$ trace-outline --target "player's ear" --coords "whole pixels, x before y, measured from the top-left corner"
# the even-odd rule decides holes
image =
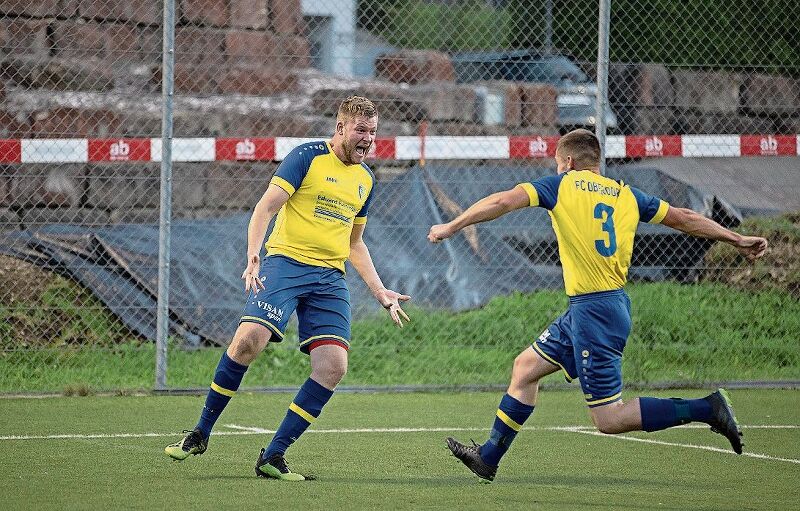
[[[575,170],[575,162],[572,156],[567,156],[567,170]]]
[[[336,128],[336,130],[339,135],[343,135],[344,133],[344,123],[340,121],[337,121]]]

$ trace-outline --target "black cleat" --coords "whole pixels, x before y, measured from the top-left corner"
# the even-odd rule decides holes
[[[729,440],[734,451],[738,454],[742,454],[742,449],[743,445],[742,438],[743,434],[738,424],[732,408],[730,399],[727,393],[724,389],[719,389],[705,398],[711,405],[712,409],[712,417],[709,423],[711,430],[724,436]]]
[[[272,455],[268,460],[264,458],[265,449],[262,449],[259,456],[255,469],[256,475],[260,477],[269,478],[287,481],[302,481],[307,479],[311,480],[313,477],[306,477],[300,474],[294,473],[290,471],[283,455],[279,454]]]
[[[497,467],[486,464],[482,459],[479,452],[481,446],[472,441],[473,445],[469,446],[462,444],[451,437],[447,437],[446,442],[448,447],[454,456],[460,460],[465,465],[475,474],[484,480],[491,481],[495,478]]]
[[[188,433],[183,439],[176,443],[170,445],[165,448],[165,453],[175,460],[180,461],[184,460],[191,455],[199,455],[204,453],[207,448],[207,439],[205,439],[199,429],[192,430],[194,431],[185,430],[182,432]]]

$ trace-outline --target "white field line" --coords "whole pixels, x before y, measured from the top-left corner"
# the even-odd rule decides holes
[[[594,430],[574,428],[571,432],[604,437],[615,439],[660,445],[689,448],[705,450],[727,454],[736,455],[732,450],[693,444],[687,444],[649,439],[620,435],[613,435],[605,434]],[[800,459],[784,458],[771,456],[757,453],[744,452],[740,455],[760,459],[762,459],[800,464]]]
[[[593,427],[581,426],[555,426],[553,427],[530,427],[525,429],[529,431],[555,431],[584,434],[637,442],[669,446],[700,449],[727,454],[735,454],[729,450],[708,446],[670,442],[619,435],[609,435],[596,431]],[[81,440],[88,439],[137,438],[158,437],[175,437],[177,432],[163,433],[145,433],[87,434],[18,435],[0,435],[0,441],[50,440],[77,439]],[[405,433],[428,432],[465,432],[486,431],[485,427],[476,428],[450,427],[421,427],[415,428],[397,427],[395,428],[363,428],[341,429],[310,429],[305,433],[332,433],[336,434],[371,433]],[[275,434],[275,430],[231,424],[223,425],[234,431],[216,431],[213,435],[224,436]],[[800,464],[800,459],[782,458],[756,453],[745,452],[741,455],[753,458]],[[800,429],[800,425],[753,425],[741,427],[745,429]],[[679,427],[691,429],[708,428],[703,424],[692,424]]]

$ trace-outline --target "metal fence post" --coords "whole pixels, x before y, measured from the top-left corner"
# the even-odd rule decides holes
[[[600,143],[601,156],[600,163],[600,170],[602,175],[605,175],[606,161],[605,162],[606,146],[606,112],[608,109],[608,82],[610,15],[611,0],[600,0],[599,5],[598,49],[597,66],[597,83],[596,116],[595,130]]]
[[[157,312],[156,370],[155,390],[162,390],[166,388],[167,352],[169,328],[169,293],[171,210],[172,174],[173,99],[174,85],[175,35],[175,0],[164,0],[163,23],[162,90],[162,133],[161,138],[162,146],[161,157],[159,243],[159,258]]]

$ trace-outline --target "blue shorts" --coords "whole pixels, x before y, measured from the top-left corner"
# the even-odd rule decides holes
[[[307,354],[319,345],[334,344],[349,349],[351,315],[350,296],[343,273],[337,269],[313,266],[301,263],[287,257],[276,255],[267,257],[262,261],[259,277],[266,288],[248,296],[240,322],[253,322],[263,325],[272,332],[271,342],[281,342],[290,316],[296,309],[299,326],[300,350]]]
[[[568,310],[551,324],[532,345],[533,349],[544,358],[562,369],[568,381],[579,378],[585,399],[590,407],[604,405],[621,399],[622,383],[622,355],[631,329],[630,300],[624,290],[620,289],[570,297]]]

